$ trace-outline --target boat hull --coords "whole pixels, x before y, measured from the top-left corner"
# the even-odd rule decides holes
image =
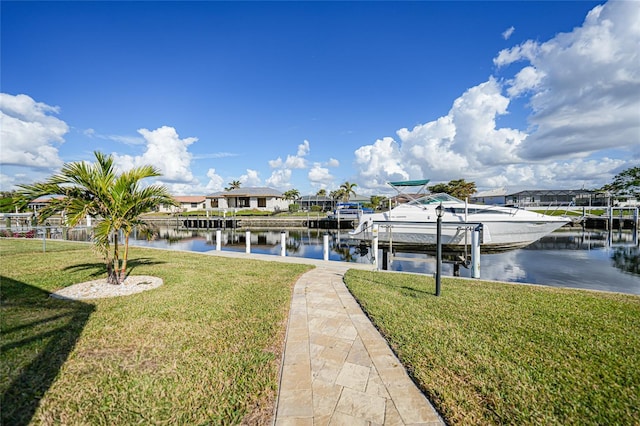
[[[520,221],[509,222],[503,221],[483,225],[457,222],[443,222],[441,232],[441,243],[445,246],[461,247],[471,244],[471,234],[475,228],[479,230],[481,247],[483,251],[511,249],[527,246],[564,225],[562,221],[528,223]],[[437,244],[437,224],[432,222],[414,223],[397,222],[375,222],[376,227],[371,226],[362,231],[351,234],[352,239],[370,241],[377,235],[378,243],[409,246],[429,246]]]

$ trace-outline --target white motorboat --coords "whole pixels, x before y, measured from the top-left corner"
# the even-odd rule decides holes
[[[469,204],[447,194],[440,193],[427,195],[398,206],[386,212],[362,215],[357,228],[350,233],[353,239],[371,241],[376,234],[380,243],[416,246],[432,245],[436,244],[438,208],[441,212],[441,243],[446,246],[463,246],[471,243],[471,232],[479,230],[482,251],[501,250],[523,247],[534,242],[571,221],[565,216],[552,216],[511,207],[492,205]]]
[[[362,215],[369,213],[373,213],[373,209],[364,207],[360,203],[350,202],[341,202],[343,203],[338,203],[335,210],[329,213],[327,217],[330,219],[343,220],[359,220]]]

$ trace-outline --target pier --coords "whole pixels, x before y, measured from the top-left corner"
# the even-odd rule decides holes
[[[582,223],[583,227],[590,229],[602,229],[606,230],[615,229],[639,229],[640,213],[638,207],[632,208],[626,207],[622,208],[618,207],[609,207],[606,210],[604,215],[595,215],[587,212],[586,209],[583,209],[583,216]]]

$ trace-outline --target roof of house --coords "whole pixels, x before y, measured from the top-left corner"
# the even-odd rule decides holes
[[[489,190],[478,192],[472,196],[472,198],[493,197],[502,197],[507,195],[507,190],[503,187],[501,188],[497,188]]]
[[[265,197],[283,197],[283,193],[275,189],[266,187],[248,187],[246,188],[239,188],[226,191],[217,192],[206,196],[208,198],[233,197],[258,197],[256,196]]]
[[[329,197],[325,196],[309,195],[304,195],[298,198],[299,201],[312,201],[323,202],[321,201],[328,202],[333,201],[333,199]]]
[[[57,200],[61,200],[65,197],[61,195],[57,195],[53,196],[44,196],[36,198],[29,202],[29,204],[34,204],[47,203],[52,202],[50,201],[54,199]]]
[[[543,196],[541,195],[547,196],[570,195],[586,194],[594,192],[594,191],[584,189],[572,190],[560,189],[562,190],[526,190],[514,193],[508,194],[507,197],[520,196],[527,196],[536,195]]]
[[[197,203],[204,202],[206,198],[204,195],[200,195],[196,196],[173,196],[174,200],[179,203]]]

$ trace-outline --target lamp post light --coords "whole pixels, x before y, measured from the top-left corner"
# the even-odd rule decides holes
[[[437,217],[436,244],[436,274],[435,278],[436,284],[436,291],[435,295],[440,297],[441,287],[441,270],[442,248],[441,236],[442,218],[444,212],[443,207],[441,202],[440,205],[435,208]]]

